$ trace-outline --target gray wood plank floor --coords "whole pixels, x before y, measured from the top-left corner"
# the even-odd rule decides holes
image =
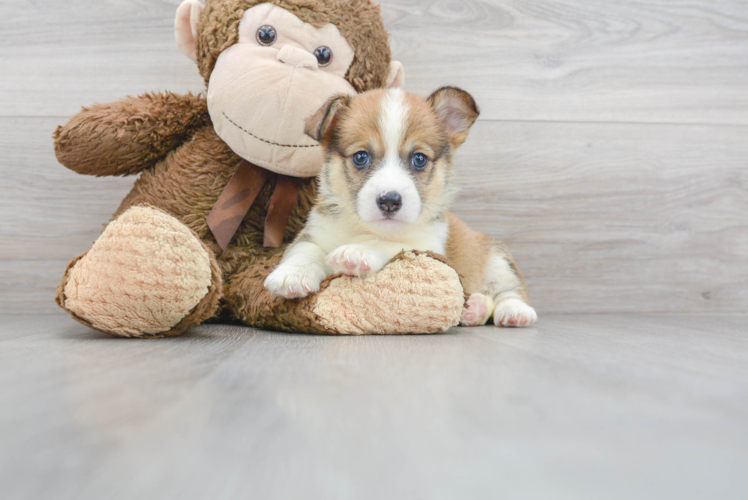
[[[435,336],[345,338],[279,334],[228,326],[201,326],[182,338],[153,341],[112,339],[57,316],[1,316],[0,325],[0,476],[3,499],[229,499],[238,498],[371,499],[430,498],[646,499],[746,498],[748,484],[748,316],[654,315],[545,316],[531,330],[485,328],[459,329]]]

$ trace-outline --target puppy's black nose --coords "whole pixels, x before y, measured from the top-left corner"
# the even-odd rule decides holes
[[[402,205],[402,198],[400,194],[396,192],[392,191],[382,195],[378,196],[377,200],[377,204],[380,209],[387,214],[394,213],[401,209]]]

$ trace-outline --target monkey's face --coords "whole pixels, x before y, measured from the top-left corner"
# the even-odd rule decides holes
[[[208,107],[216,132],[238,155],[253,163],[277,173],[299,177],[316,176],[324,161],[323,151],[316,141],[304,134],[305,119],[311,115],[332,95],[337,93],[354,94],[356,90],[344,79],[355,53],[335,26],[330,24],[318,29],[300,19],[286,10],[271,4],[261,4],[247,10],[239,25],[239,41],[220,54],[209,81],[207,97]]]

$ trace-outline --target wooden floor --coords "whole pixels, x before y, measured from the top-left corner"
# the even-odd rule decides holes
[[[62,316],[3,316],[0,322],[0,475],[3,500],[30,499],[83,500],[147,498],[170,499],[298,498],[309,499],[472,499],[525,498],[552,499],[747,498],[748,489],[748,316],[660,315],[547,316],[529,330],[484,328],[458,329],[435,336],[341,338],[271,333],[241,327],[201,326],[182,338],[153,341],[112,339],[94,332]]]

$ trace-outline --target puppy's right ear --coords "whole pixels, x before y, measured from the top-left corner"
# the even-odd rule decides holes
[[[341,111],[348,108],[350,101],[350,96],[345,94],[337,94],[328,99],[326,103],[316,112],[306,120],[305,133],[313,139],[322,143],[328,141],[333,131]]]

